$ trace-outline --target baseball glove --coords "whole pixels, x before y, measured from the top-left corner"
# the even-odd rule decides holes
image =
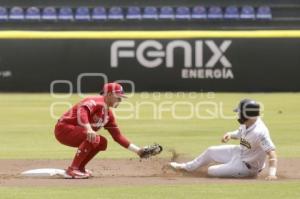
[[[162,152],[163,148],[161,145],[157,144],[153,144],[153,145],[146,146],[142,148],[142,151],[140,155],[139,154],[140,158],[148,158],[152,156],[154,156]]]

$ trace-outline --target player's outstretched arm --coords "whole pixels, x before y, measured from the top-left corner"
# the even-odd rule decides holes
[[[276,171],[277,173],[277,155],[275,151],[276,150],[272,150],[268,152],[267,152],[269,160],[269,168],[268,177],[267,175],[266,180],[276,180],[277,178]]]
[[[135,153],[141,158],[148,158],[152,156],[154,156],[160,153],[163,149],[159,144],[155,144],[143,147],[140,147],[130,142],[129,141],[120,131],[118,127],[113,127],[115,128],[107,128],[107,129],[110,133],[115,141],[119,143],[122,146]]]

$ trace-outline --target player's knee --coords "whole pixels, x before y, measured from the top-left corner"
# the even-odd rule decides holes
[[[98,148],[99,151],[105,151],[107,148],[107,139],[105,137],[101,136],[100,136],[100,141],[97,148]]]
[[[207,170],[208,176],[213,177],[219,177],[218,173],[217,172],[217,167],[215,166],[212,166],[208,167],[208,172]]]
[[[215,146],[211,146],[206,149],[206,153],[210,153],[214,151],[215,150]]]

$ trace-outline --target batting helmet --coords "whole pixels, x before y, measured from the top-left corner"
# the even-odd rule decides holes
[[[234,112],[237,112],[239,117],[238,120],[238,121],[240,124],[244,124],[247,120],[258,116],[260,115],[260,106],[256,101],[249,99],[244,99],[240,101],[238,106],[235,110],[234,108]]]

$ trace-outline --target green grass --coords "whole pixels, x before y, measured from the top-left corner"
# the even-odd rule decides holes
[[[186,185],[151,186],[140,186],[132,187],[128,186],[110,187],[63,188],[0,188],[1,199],[51,199],[55,198],[64,199],[76,199],[89,198],[98,199],[103,198],[118,199],[122,198],[123,199],[142,199],[172,198],[207,199],[214,199],[218,198],[225,199],[237,199],[241,198],[246,199],[264,199],[268,198],[277,199],[295,199],[300,197],[299,187],[300,183],[298,182],[282,183],[277,183],[273,182],[268,184],[264,183],[222,184],[208,184]]]
[[[125,101],[117,110],[118,122],[123,133],[133,142],[139,145],[145,145],[157,142],[168,148],[175,148],[178,152],[193,156],[204,150],[207,146],[220,144],[219,140],[223,133],[227,131],[236,129],[239,126],[235,119],[224,119],[219,116],[221,111],[225,116],[234,116],[232,109],[241,98],[248,97],[256,99],[264,103],[264,119],[269,127],[272,137],[278,149],[279,156],[284,157],[299,157],[300,151],[300,136],[299,132],[300,126],[300,94],[296,93],[254,94],[243,93],[235,94],[217,93],[213,95],[205,93],[191,94],[188,93],[176,95],[175,93],[162,93],[161,97],[154,93],[137,94],[133,97]],[[51,104],[59,102],[67,102],[73,104],[81,98],[74,94],[71,98],[63,99],[54,98],[47,94],[0,94],[0,108],[1,112],[0,121],[0,134],[1,138],[0,153],[0,159],[64,159],[72,157],[75,149],[63,146],[56,141],[54,137],[53,131],[56,120],[50,116],[50,110]],[[101,154],[101,158],[108,158],[135,157],[135,155],[122,148],[116,143],[112,141],[109,135],[104,129],[98,132],[110,139],[109,140],[108,150]],[[192,105],[181,104],[177,104],[172,115],[182,116],[186,116],[192,113],[191,105],[194,112],[192,119],[184,119],[177,120],[172,116],[171,107],[176,102],[188,102]],[[61,115],[68,107],[61,105],[57,105],[54,111],[54,115]],[[216,102],[217,107],[215,108],[211,105],[199,105],[196,113],[197,103],[207,103]],[[161,114],[153,112],[154,108],[148,103],[154,103],[158,107],[157,110],[161,110]],[[202,117],[211,117],[214,113],[208,114],[207,110],[211,112],[216,112],[216,116],[211,119],[203,119]],[[130,106],[135,107],[139,107],[139,110],[127,111]],[[166,158],[170,154],[166,151],[161,155]],[[125,116],[131,116],[132,119],[119,119]],[[141,104],[147,102],[148,104]]]

